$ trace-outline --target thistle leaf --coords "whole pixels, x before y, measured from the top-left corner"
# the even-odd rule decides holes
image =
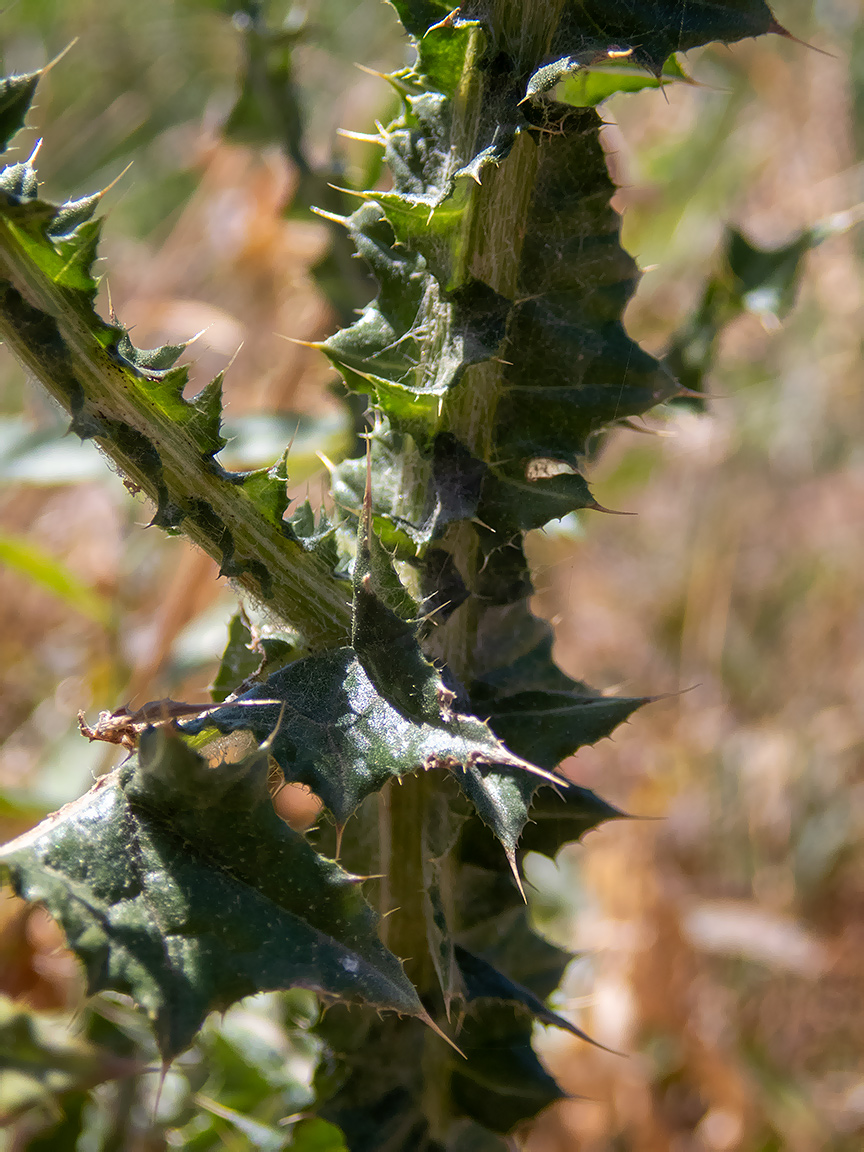
[[[388,0],[397,12],[400,20],[408,32],[417,37],[422,37],[429,27],[447,17],[453,8],[449,0]]]
[[[592,435],[611,422],[641,413],[675,393],[677,384],[660,363],[626,336],[621,313],[638,283],[637,268],[619,244],[620,220],[609,203],[614,189],[599,139],[600,119],[592,109],[577,110],[561,105],[545,105],[536,118],[537,132],[548,135],[543,146],[520,265],[518,299],[508,319],[508,337],[500,355],[510,366],[504,369],[504,393],[497,415],[497,450],[502,459],[547,458],[564,461],[578,468]]]
[[[142,736],[138,758],[98,781],[91,791],[3,849],[0,861],[17,894],[43,903],[62,925],[70,945],[83,962],[91,992],[108,989],[128,994],[152,1016],[161,1053],[169,1059],[188,1046],[207,1014],[254,992],[299,986],[317,990],[327,996],[365,1002],[382,1009],[423,1016],[423,1009],[399,962],[378,940],[375,915],[361,896],[356,880],[314,850],[274,814],[267,787],[267,755],[259,752],[238,764],[211,767],[174,736],[152,728]]]
[[[239,730],[251,730],[259,743],[265,741],[287,780],[303,783],[316,793],[341,827],[364,799],[389,781],[421,769],[452,771],[480,814],[499,836],[512,859],[518,832],[508,814],[513,808],[521,814],[539,780],[557,780],[550,773],[513,754],[477,716],[455,710],[455,697],[417,645],[416,624],[401,617],[390,605],[405,608],[404,596],[386,553],[370,528],[371,513],[368,502],[358,531],[358,548],[355,562],[352,646],[308,657],[277,672],[216,712],[184,724],[184,730],[195,735],[212,726],[224,734]],[[253,708],[244,706],[248,700],[275,701]]]
[[[460,1044],[466,1056],[465,1062],[453,1065],[451,1087],[454,1104],[463,1113],[492,1132],[506,1133],[522,1120],[535,1115],[540,1110],[566,1094],[543,1067],[531,1046],[532,1022],[530,1014],[512,1005],[487,1001],[476,1002],[467,1015],[460,1033]]]
[[[490,1000],[519,1005],[527,1009],[538,1022],[559,1028],[591,1043],[590,1037],[575,1025],[547,1007],[542,1000],[527,988],[510,979],[485,959],[458,945],[455,949],[455,956],[465,984],[465,996],[468,1003],[480,1000]]]
[[[37,87],[42,71],[10,76],[0,80],[0,151],[5,150],[14,136],[23,126]]]
[[[569,75],[559,85],[555,94],[558,100],[576,107],[595,107],[611,96],[620,93],[634,93],[649,89],[658,89],[674,82],[693,83],[673,54],[665,62],[660,77],[643,69],[630,59],[619,59],[609,63],[580,69]]]
[[[659,76],[665,62],[672,53],[691,49],[715,41],[730,43],[768,33],[786,34],[764,0],[568,0],[554,40],[552,54],[558,58],[583,54],[592,48],[599,52],[611,50],[623,56],[629,53],[635,62]]]
[[[422,441],[428,438],[438,416],[438,399],[457,383],[466,368],[493,355],[503,339],[507,302],[481,284],[467,284],[454,293],[445,293],[420,254],[397,247],[393,229],[379,207],[371,204],[359,208],[351,217],[349,227],[358,250],[379,282],[380,292],[354,325],[332,336],[320,346],[355,391],[375,394],[395,427],[411,431]],[[433,329],[437,335],[434,341],[428,338]]]
[[[212,727],[224,734],[249,729],[259,742],[273,736],[269,751],[288,780],[303,783],[319,796],[341,826],[366,796],[381,789],[387,781],[424,768],[453,770],[461,782],[464,768],[482,763],[500,765],[530,775],[540,771],[514,755],[496,739],[489,728],[475,717],[458,715],[432,723],[404,713],[380,693],[354,649],[347,647],[299,660],[256,685],[233,702],[202,719],[183,724],[184,731],[195,734]],[[278,700],[278,704],[244,707],[242,700]]]

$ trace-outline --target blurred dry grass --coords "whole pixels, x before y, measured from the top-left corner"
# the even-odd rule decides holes
[[[773,1152],[854,1152],[864,1137],[864,540],[864,411],[861,350],[864,290],[861,237],[834,237],[810,257],[799,305],[782,332],[767,332],[750,316],[726,333],[709,417],[681,413],[649,419],[659,438],[620,433],[593,470],[599,501],[638,517],[591,517],[580,537],[551,531],[531,543],[542,589],[537,605],[557,621],[562,666],[600,686],[677,694],[642,711],[619,734],[571,762],[573,777],[645,819],[609,825],[548,868],[534,870],[543,922],[584,954],[570,970],[561,1001],[599,1041],[631,1054],[622,1059],[547,1033],[542,1050],[574,1099],[544,1115],[531,1142],[532,1152]],[[656,350],[693,303],[726,219],[767,244],[864,198],[864,19],[855,0],[777,1],[777,17],[802,36],[835,53],[831,58],[773,39],[700,54],[690,66],[705,86],[619,99],[607,110],[629,246],[651,270],[631,311],[630,328]],[[193,699],[205,690],[231,602],[209,561],[183,543],[139,530],[148,514],[109,477],[80,484],[7,485],[0,493],[0,527],[40,544],[115,606],[110,627],[87,620],[19,574],[0,568],[0,834],[13,834],[45,809],[81,791],[105,756],[74,733],[74,713],[164,695]],[[316,338],[332,323],[307,274],[323,240],[318,226],[279,218],[293,179],[278,158],[228,146],[185,125],[184,154],[196,188],[154,240],[107,225],[112,301],[140,344],[187,337],[200,327],[199,383],[244,344],[228,376],[228,401],[237,412],[316,407],[328,376],[319,359],[274,334]],[[75,1002],[76,978],[45,918],[6,902],[0,936],[4,987],[43,1007]],[[54,416],[6,362],[0,370],[2,410],[48,425]],[[365,87],[335,101],[370,108],[376,98]]]

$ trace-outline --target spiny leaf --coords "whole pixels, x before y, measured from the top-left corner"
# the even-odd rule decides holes
[[[442,704],[443,685],[436,670],[425,657],[417,643],[416,630],[416,607],[396,575],[389,557],[372,529],[371,520],[371,488],[367,480],[367,490],[357,535],[357,550],[353,578],[354,588],[352,634],[352,645],[362,666],[380,694],[408,718],[437,725],[447,713]]]
[[[572,954],[551,944],[534,931],[529,910],[523,903],[517,904],[511,899],[509,907],[503,908],[491,901],[489,907],[484,906],[483,887],[490,896],[495,883],[491,871],[484,876],[483,871],[475,866],[471,869],[473,900],[459,932],[459,943],[475,954],[481,955],[497,969],[508,974],[510,978],[527,988],[542,1001],[559,986],[564,971],[573,958]],[[460,882],[466,873],[464,866],[459,869]]]
[[[116,348],[117,352],[132,365],[144,371],[158,372],[166,372],[173,367],[181,354],[186,350],[187,344],[171,345],[167,344],[153,349],[143,349],[135,347],[127,332],[123,331],[119,339]],[[74,205],[66,205],[64,215],[66,215]]]
[[[614,64],[581,69],[565,79],[557,89],[556,98],[575,107],[595,107],[611,96],[620,93],[634,93],[649,89],[657,89],[676,82],[693,83],[673,54],[665,63],[659,77],[642,69],[629,59],[618,59]]]
[[[564,845],[580,840],[588,832],[609,820],[626,818],[626,814],[589,790],[567,781],[555,789],[545,788],[536,790],[530,811],[530,820],[523,833],[519,846],[522,851],[536,851],[553,858]]]
[[[383,543],[402,559],[417,557],[455,521],[472,518],[477,513],[486,465],[477,459],[449,433],[438,433],[428,451],[421,451],[409,435],[391,430],[385,420],[369,437],[373,480],[371,497],[374,530]],[[343,507],[358,513],[363,504],[366,476],[365,458],[347,459],[331,469],[333,497]]]
[[[473,456],[450,432],[438,433],[428,451],[420,452],[407,434],[394,433],[385,424],[370,435],[373,474],[372,505],[374,530],[401,560],[424,556],[430,544],[443,535],[451,523],[477,518],[481,524],[496,526],[488,539],[493,548],[513,532],[534,529],[579,509],[600,509],[583,476],[551,461],[534,460],[522,468],[490,467]],[[365,460],[348,459],[331,468],[332,494],[341,507],[360,511],[365,483]],[[423,504],[417,504],[417,493],[423,496]]]
[[[472,706],[480,715],[489,716],[489,723],[509,747],[543,767],[552,769],[579,748],[605,738],[640,707],[656,699],[652,697],[635,698],[604,696],[586,684],[572,679],[555,664],[552,658],[552,634],[540,624],[533,640],[526,648],[501,649],[494,663],[487,665],[487,672],[472,684],[470,691]]]
[[[505,532],[512,527],[525,531],[542,527],[553,519],[560,519],[574,511],[585,509],[602,510],[594,498],[584,477],[572,471],[555,469],[552,475],[533,475],[529,478],[523,473],[508,474],[504,469],[489,469],[484,479],[482,495],[477,514],[483,523],[497,526],[495,530]]]
[[[446,18],[453,9],[450,0],[388,0],[398,13],[400,20],[408,32],[417,37],[422,37],[428,28]]]
[[[518,299],[508,319],[508,337],[502,351],[505,393],[498,411],[497,449],[503,458],[547,457],[578,465],[592,434],[610,422],[644,411],[676,392],[675,382],[655,359],[643,351],[625,333],[621,316],[638,280],[636,265],[619,245],[620,220],[609,203],[614,190],[599,139],[599,117],[592,109],[577,110],[561,105],[544,105],[536,130],[542,134],[553,133],[543,146],[520,265]]]
[[[454,919],[456,914],[457,887],[454,883],[453,853],[465,822],[470,814],[467,806],[454,789],[440,788],[428,794],[423,809],[421,840],[424,891],[423,895],[427,943],[438,978],[448,1018],[451,1014],[451,1006],[462,997],[464,990],[463,980],[457,960]]]
[[[0,151],[5,151],[14,135],[22,128],[34,96],[37,85],[42,74],[41,70],[25,74],[9,76],[0,80]]]
[[[465,1063],[452,1065],[452,1099],[459,1110],[489,1130],[502,1133],[508,1132],[523,1119],[530,1117],[565,1094],[541,1064],[531,1045],[532,1026],[530,1014],[512,1005],[479,1000],[473,1004],[465,1019],[459,1040],[466,1055]]]
[[[584,834],[607,820],[624,817],[624,813],[604,801],[594,793],[562,779],[552,787],[541,785],[529,776],[495,767],[469,767],[458,779],[460,786],[484,822],[493,832],[504,848],[513,875],[521,891],[517,862],[517,852],[535,851],[554,857],[563,845],[580,839]]]
[[[91,219],[101,201],[103,193],[99,192],[73,201],[68,201],[58,207],[46,229],[49,236],[56,239],[73,234],[78,227]]]
[[[408,717],[381,695],[353,649],[346,647],[297,661],[244,693],[238,700],[277,700],[281,703],[251,708],[232,703],[199,721],[182,726],[193,735],[213,726],[224,734],[249,729],[260,741],[272,736],[270,753],[289,780],[304,783],[317,794],[340,825],[344,824],[362,800],[392,779],[423,768],[453,770],[459,778],[465,765],[481,763],[506,765],[530,774],[531,766],[510,753],[478,718],[457,715],[434,724]]]
[[[344,640],[348,626],[347,596],[322,555],[303,550],[283,518],[286,506],[284,459],[277,473],[232,474],[214,460],[226,442],[221,432],[221,377],[216,379],[189,402],[183,397],[189,370],[175,364],[182,347],[174,344],[147,350],[136,349],[122,325],[104,321],[93,309],[98,283],[93,271],[100,221],[91,219],[99,195],[56,206],[39,199],[35,170],[29,162],[7,167],[0,175],[0,294],[0,334],[15,354],[72,415],[71,429],[83,438],[95,438],[136,491],[142,489],[158,508],[153,522],[172,532],[181,528],[220,562],[223,573],[233,577],[285,619],[292,617],[312,642]]]
[[[528,820],[531,800],[537,787],[537,781],[523,774],[504,770],[493,766],[472,764],[457,778],[462,791],[471,802],[479,816],[502,844],[514,878],[521,891],[521,884],[516,863],[516,851],[524,828]]]
[[[633,698],[609,697],[590,691],[576,691],[582,686],[571,681],[571,687],[560,692],[538,689],[488,697],[477,689],[474,696],[475,705],[484,715],[488,713],[488,723],[507,745],[531,755],[534,762],[551,769],[580,748],[605,738],[639,708],[652,701],[652,697]]]
[[[455,696],[420,650],[416,636],[416,624],[399,615],[391,605],[405,607],[390,561],[371,529],[371,512],[368,501],[359,528],[355,565],[352,646],[302,659],[273,675],[218,711],[183,725],[193,735],[213,726],[223,733],[249,729],[259,741],[268,740],[271,754],[287,778],[305,784],[319,796],[341,827],[366,796],[381,789],[387,781],[421,769],[453,771],[482,818],[497,832],[512,860],[518,831],[509,817],[515,792],[521,799],[520,815],[539,779],[555,780],[551,774],[512,754],[478,717],[455,710]],[[250,709],[240,702],[253,699],[277,702]]]
[[[592,1044],[591,1038],[575,1025],[546,1006],[543,1001],[527,988],[510,979],[485,959],[456,944],[455,956],[465,983],[465,994],[467,1002],[471,1003],[477,1000],[491,1000],[520,1005],[528,1010],[538,1022],[560,1028]]]
[[[437,416],[439,399],[458,381],[467,366],[492,356],[503,338],[507,303],[482,284],[468,284],[455,293],[445,294],[421,255],[396,248],[393,230],[378,206],[363,205],[350,219],[350,229],[357,248],[378,280],[381,291],[355,324],[329,338],[320,347],[342,373],[350,389],[375,394],[391,418],[392,425],[414,432],[421,440],[427,438]]]
[[[589,42],[580,51],[560,57],[536,70],[529,79],[525,92],[524,100],[533,99],[549,91],[560,83],[576,74],[588,75],[593,66],[600,66],[617,57],[626,57],[632,54],[632,49],[620,51],[614,48],[603,48]]]
[[[553,45],[553,55],[560,57],[583,53],[587,47],[611,48],[620,52],[632,51],[632,57],[637,63],[659,75],[665,62],[672,53],[687,50],[715,41],[729,43],[767,33],[785,34],[764,0],[568,0]]]
[[[164,730],[149,730],[142,736],[138,758],[100,780],[87,795],[4,848],[0,860],[17,893],[44,903],[62,925],[71,946],[84,963],[91,993],[105,988],[128,994],[152,1015],[161,1052],[169,1059],[188,1046],[207,1014],[256,991],[298,986],[404,1013],[425,1014],[397,959],[379,943],[375,916],[361,896],[356,881],[333,862],[322,858],[274,814],[267,787],[267,755],[259,752],[239,764],[212,767]]]

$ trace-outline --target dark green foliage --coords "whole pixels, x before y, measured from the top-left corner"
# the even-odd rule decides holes
[[[355,567],[354,621],[351,646],[302,659],[275,673],[217,711],[183,726],[193,735],[213,726],[223,733],[249,729],[259,743],[267,740],[270,753],[289,780],[305,784],[321,799],[341,827],[368,795],[381,789],[389,781],[417,771],[452,771],[486,823],[496,832],[511,857],[527,817],[527,806],[540,778],[556,779],[508,750],[479,718],[455,711],[453,696],[417,645],[415,626],[399,617],[377,593],[389,574],[392,582],[396,579],[368,526],[361,530]],[[272,702],[251,709],[243,703],[256,700]]]
[[[172,731],[145,730],[137,754],[81,798],[8,847],[0,858],[16,892],[47,905],[85,966],[90,989],[126,993],[152,1017],[161,1054],[169,1059],[192,1043],[207,1014],[258,990],[312,988],[329,1006],[316,1030],[325,1047],[315,1084],[324,1118],[340,1125],[350,1152],[480,1152],[505,1149],[504,1136],[563,1094],[530,1047],[534,1021],[584,1033],[545,1005],[569,958],[535,933],[523,902],[518,863],[527,850],[550,856],[621,811],[553,771],[577,749],[606,737],[650,697],[606,697],[554,665],[551,632],[528,608],[533,588],[522,535],[578,510],[600,511],[584,474],[591,449],[607,428],[700,386],[720,327],[744,308],[780,315],[789,305],[799,262],[816,233],[768,254],[730,233],[726,266],[662,363],[628,337],[622,318],[639,280],[635,261],[623,250],[595,105],[608,95],[686,78],[674,52],[782,29],[761,0],[571,0],[523,26],[521,5],[393,0],[417,50],[414,64],[389,78],[401,108],[379,137],[393,185],[385,190],[335,191],[307,160],[290,53],[299,29],[269,27],[261,4],[247,0],[239,21],[246,51],[240,94],[225,127],[233,139],[277,141],[299,170],[298,207],[316,197],[335,234],[321,278],[348,326],[320,344],[354,395],[374,409],[365,455],[331,464],[335,514],[288,508],[289,450],[272,468],[232,473],[222,466],[221,377],[188,400],[182,345],[139,350],[113,316],[105,322],[95,308],[99,194],[58,206],[41,201],[32,164],[16,162],[0,172],[0,335],[67,410],[77,435],[94,439],[155,506],[154,524],[190,535],[253,597],[262,625],[235,616],[213,692],[222,707]],[[268,1083],[254,1067],[244,1069],[247,1098],[204,1106],[217,1118],[188,1145],[208,1149],[224,1130],[260,1148],[283,1148],[289,1139],[271,1117],[249,1119]],[[274,763],[286,781],[307,785],[328,810],[317,829],[301,836],[276,816],[266,782]],[[237,764],[207,762],[185,742],[210,730],[250,732],[259,748]],[[0,143],[21,127],[39,75],[7,79],[0,88]],[[337,1151],[340,1139],[328,1124],[295,1127],[290,1147]],[[374,275],[379,294],[365,305],[363,273],[346,271],[349,241]]]
[[[728,43],[768,33],[785,34],[785,30],[777,23],[764,0],[620,0],[569,0],[553,43],[553,54],[564,57],[609,50],[622,54],[630,52],[637,63],[659,76],[665,62],[672,53],[691,49],[713,41]]]
[[[13,136],[20,130],[23,125],[33,99],[41,73],[35,72],[16,76],[11,76],[0,80],[0,148],[5,150]]]
[[[160,1050],[169,1059],[188,1046],[210,1010],[222,1008],[255,991],[302,986],[330,995],[422,1016],[421,1004],[397,961],[378,941],[375,915],[363,899],[356,879],[313,851],[304,838],[287,827],[274,813],[266,786],[268,763],[263,751],[237,764],[210,766],[177,738],[151,730],[142,737],[139,758],[100,780],[88,794],[6,848],[0,861],[17,892],[47,905],[85,965],[90,993],[108,989],[129,994],[152,1015]]]
[[[356,651],[348,647],[296,662],[243,694],[238,700],[277,700],[275,704],[253,708],[229,704],[215,713],[184,726],[192,734],[214,726],[224,733],[250,729],[259,740],[273,733],[271,753],[288,779],[305,784],[320,796],[339,824],[344,824],[362,800],[390,780],[423,768],[460,771],[476,763],[523,766],[478,719],[459,716],[433,724],[404,715],[380,694],[369,677]],[[280,711],[286,709],[280,724]]]
[[[491,963],[457,945],[456,958],[464,983],[466,1002],[470,1004],[478,1000],[491,1000],[520,1005],[527,1009],[533,1018],[544,1024],[559,1027],[583,1039],[588,1039],[584,1032],[546,1006],[541,999],[527,988],[509,979]]]

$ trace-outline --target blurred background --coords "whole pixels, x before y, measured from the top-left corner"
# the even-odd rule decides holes
[[[757,301],[723,330],[711,376],[708,413],[680,406],[649,415],[643,431],[618,431],[592,466],[594,492],[603,506],[637,515],[568,518],[531,538],[540,611],[556,623],[561,666],[602,689],[666,695],[608,740],[567,762],[572,777],[639,818],[609,824],[558,858],[526,860],[537,920],[550,937],[576,951],[557,1004],[622,1059],[550,1030],[537,1036],[541,1053],[573,1098],[544,1114],[529,1141],[530,1152],[857,1152],[864,1143],[864,648],[864,228],[846,228],[864,194],[864,14],[858,0],[775,0],[776,18],[815,49],[776,37],[690,53],[685,64],[696,82],[614,98],[602,107],[627,246],[646,272],[627,319],[631,333],[659,354],[693,314],[731,224],[762,248],[782,245],[823,220],[832,234],[805,257],[796,303],[782,321]],[[3,73],[39,68],[76,41],[42,83],[19,155],[44,137],[38,165],[45,195],[62,199],[105,186],[133,164],[106,199],[104,295],[141,346],[201,336],[189,351],[195,388],[225,366],[231,466],[270,464],[296,431],[291,481],[298,496],[323,497],[316,448],[337,456],[350,437],[323,357],[282,337],[317,340],[335,328],[346,302],[326,297],[330,234],[305,208],[332,172],[345,185],[377,178],[369,146],[337,135],[338,127],[362,132],[394,111],[388,86],[353,63],[387,71],[407,61],[408,44],[383,0],[309,0],[304,31],[283,0],[240,6],[205,0],[17,0],[0,17]],[[156,699],[205,700],[236,600],[210,560],[180,540],[142,529],[151,517],[92,448],[65,437],[62,416],[0,349],[0,835],[6,840],[81,792],[118,757],[77,734],[76,715]],[[300,1106],[313,1050],[298,1039],[309,1004],[278,1008],[266,996],[231,1013],[223,1040],[207,1035],[183,1067],[213,1125],[195,1147],[250,1147],[228,1114],[233,1106],[263,1117],[267,1084],[283,1109]],[[80,1005],[80,977],[47,918],[6,896],[0,902],[0,992],[66,1020]],[[263,21],[276,30],[305,129],[261,115],[250,100]],[[134,1147],[190,1146],[183,1091],[169,1079],[158,1115],[170,1131]],[[264,1049],[276,1055],[258,1097],[233,1095],[226,1053],[236,1062]],[[18,1122],[9,1147],[31,1147],[29,1122]],[[374,291],[354,265],[356,295]]]

